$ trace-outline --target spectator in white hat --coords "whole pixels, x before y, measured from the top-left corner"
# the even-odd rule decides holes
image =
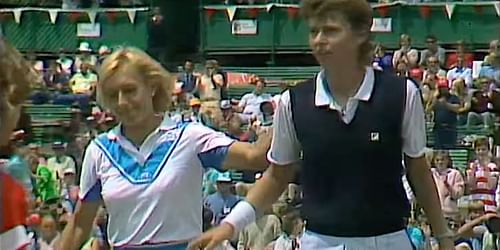
[[[215,217],[215,221],[214,225],[218,225],[223,218],[230,213],[232,209],[242,198],[236,195],[235,196],[234,184],[231,177],[229,171],[218,175],[216,183],[216,187],[217,191],[209,196],[205,199],[205,205],[213,211]]]
[[[112,50],[107,46],[105,45],[101,45],[98,51],[99,56],[98,61],[98,65],[102,64],[102,63],[106,57],[110,54],[111,54]]]
[[[82,63],[86,63],[90,65],[93,70],[97,64],[97,58],[96,56],[92,54],[92,49],[89,43],[87,42],[81,42],[79,46],[78,51],[79,55],[77,55],[75,60],[74,67],[75,72],[80,72]]]

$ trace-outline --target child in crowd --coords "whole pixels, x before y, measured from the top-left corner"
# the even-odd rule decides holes
[[[300,239],[304,231],[305,226],[305,222],[300,216],[300,212],[296,209],[292,207],[289,207],[287,212],[281,217],[282,234],[274,241],[267,246],[266,250],[296,250],[300,249]]]
[[[453,168],[452,160],[449,155],[448,151],[443,150],[439,150],[434,153],[434,156],[432,162],[432,171],[440,199],[443,212],[446,218],[453,218],[459,215],[459,212],[457,204],[458,199],[463,196],[464,192],[464,180],[460,172]]]
[[[472,161],[466,171],[466,189],[468,194],[470,194],[470,200],[483,202],[485,211],[491,213],[496,213],[496,208],[497,198],[496,191],[498,184],[498,179],[499,171],[497,165],[492,162],[492,157],[489,142],[487,138],[479,138],[472,144],[475,151],[475,160]]]

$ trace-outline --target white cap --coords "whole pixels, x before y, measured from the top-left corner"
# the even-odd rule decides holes
[[[232,106],[229,100],[222,100],[220,104],[220,108],[223,109],[231,109]]]
[[[99,48],[98,53],[101,55],[106,54],[111,52],[110,48],[108,46],[104,45],[103,45]]]
[[[89,43],[87,42],[83,42],[81,43],[80,44],[78,50],[78,51],[83,52],[92,52],[92,50]]]

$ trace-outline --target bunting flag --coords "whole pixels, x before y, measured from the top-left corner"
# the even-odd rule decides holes
[[[60,12],[56,9],[50,9],[48,10],[49,18],[51,23],[54,24],[57,22],[58,12]]]
[[[379,7],[378,6],[377,10],[380,16],[382,17],[386,17],[388,15],[389,11],[389,6],[387,5],[383,5]]]
[[[206,15],[209,20],[210,20],[215,13],[216,11],[216,9],[206,9]]]
[[[111,12],[106,12],[107,17],[109,22],[111,23],[115,23],[119,13],[114,11],[109,11]]]
[[[229,21],[233,21],[233,20],[235,16],[236,10],[237,12],[237,7],[235,6],[229,6],[231,7],[227,7],[226,10],[229,20]]]
[[[92,24],[95,23],[96,18],[97,14],[98,13],[94,10],[89,10],[87,13],[90,21]]]
[[[21,20],[23,10],[21,9],[14,9],[13,12],[15,22],[18,24],[22,21]]]
[[[271,4],[267,4],[266,7],[267,12],[270,12],[274,5],[275,4],[269,3]]]
[[[445,6],[445,8],[448,18],[451,19],[455,8],[457,6],[453,3],[446,3]]]
[[[493,4],[496,11],[498,17],[499,16],[500,18],[500,2],[497,2],[493,3]]]
[[[289,7],[287,8],[288,16],[290,19],[294,19],[298,16],[299,8],[291,7]]]
[[[420,13],[422,17],[426,19],[430,16],[431,12],[432,11],[430,6],[425,5],[420,7]]]
[[[247,12],[250,18],[254,19],[258,17],[259,11],[259,9],[257,8],[250,8],[246,10],[248,11]]]
[[[128,18],[129,16],[129,20],[133,25],[135,22],[136,14],[136,10],[127,10]]]

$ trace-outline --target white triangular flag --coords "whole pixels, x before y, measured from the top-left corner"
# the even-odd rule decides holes
[[[59,10],[57,9],[49,9],[48,12],[51,23],[54,24],[56,23]]]
[[[23,10],[21,9],[14,9],[13,12],[14,17],[15,21],[15,22],[19,24],[20,23]]]
[[[230,21],[233,21],[235,14],[237,10],[237,7],[235,6],[229,6],[231,7],[227,7],[226,10]]]
[[[270,3],[266,5],[266,8],[267,12],[271,12],[270,11],[274,6],[274,4],[272,3]]]
[[[456,5],[452,3],[447,3],[445,6],[445,7],[447,14],[448,18],[451,19]]]
[[[493,3],[493,4],[496,11],[498,17],[499,16],[500,18],[500,2],[497,2]]]
[[[136,14],[136,10],[127,10],[127,13],[130,21],[133,25],[135,22]]]
[[[97,11],[93,10],[88,10],[90,11],[87,11],[88,16],[91,23],[95,23],[96,18],[97,14]]]

